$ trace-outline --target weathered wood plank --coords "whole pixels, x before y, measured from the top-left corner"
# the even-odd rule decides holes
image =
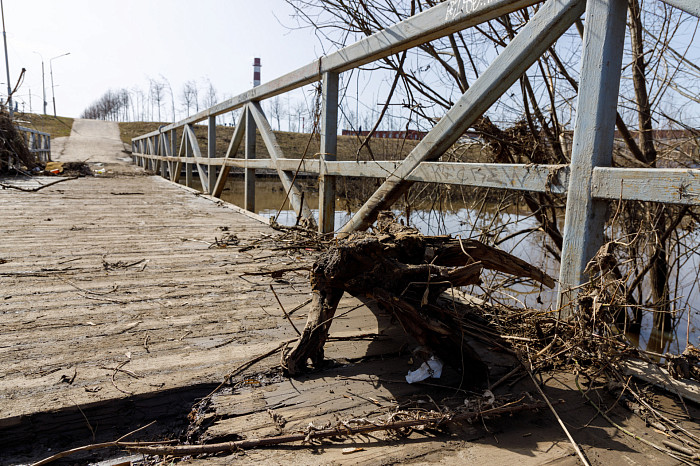
[[[639,379],[654,385],[665,390],[672,395],[679,395],[686,399],[700,404],[700,383],[692,380],[676,380],[671,377],[666,369],[661,368],[657,365],[641,361],[627,360],[620,363],[626,375],[632,375]]]

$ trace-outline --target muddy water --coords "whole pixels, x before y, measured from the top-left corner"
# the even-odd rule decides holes
[[[524,212],[498,212],[495,205],[486,205],[477,210],[453,203],[451,209],[435,210],[412,210],[408,223],[428,235],[448,234],[465,238],[504,238],[524,230],[535,230],[497,243],[499,247],[544,270],[557,279],[559,272],[559,263],[543,252],[548,240],[542,232],[536,230],[538,222]],[[671,280],[671,288],[679,290],[675,293],[675,305],[678,310],[676,328],[671,336],[664,336],[652,330],[652,312],[645,312],[640,335],[628,335],[639,346],[655,353],[669,352],[675,354],[682,352],[688,342],[700,347],[700,292],[698,288],[698,271],[700,267],[700,255],[692,254],[682,265],[679,272]],[[506,279],[501,275],[488,273],[483,277],[484,284],[465,291],[481,296],[488,294],[491,299],[507,305],[548,310],[554,309],[556,305],[556,290],[549,290],[542,286]],[[257,213],[268,218],[275,218],[279,224],[294,225],[297,219],[285,198],[284,190],[279,180],[262,178],[256,181],[256,203]],[[243,185],[241,178],[231,178],[221,198],[236,205],[243,205]],[[339,210],[335,212],[335,225],[338,230],[351,218],[353,208],[348,206],[344,199],[337,199],[336,205]],[[312,208],[318,205],[318,195],[309,189],[305,194],[307,201]],[[406,212],[396,211],[397,216],[405,222]],[[692,242],[700,243],[700,234],[696,234]]]

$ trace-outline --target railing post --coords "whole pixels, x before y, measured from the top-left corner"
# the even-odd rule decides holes
[[[193,176],[193,164],[188,161],[185,164],[185,184],[188,188],[192,186]],[[188,134],[185,134],[185,157],[188,158],[193,157],[193,153],[192,146],[193,142],[188,139],[190,139]]]
[[[170,132],[170,155],[174,157],[178,156],[177,147],[177,130],[173,128]],[[177,165],[177,162],[169,162],[168,165],[169,177],[172,182],[175,178],[174,170]]]
[[[207,155],[209,159],[216,157],[216,116],[211,115],[208,119],[208,136]],[[217,178],[217,169],[215,165],[207,164],[207,174],[208,186],[203,188],[206,192],[210,194],[214,192]]]
[[[568,192],[563,241],[558,302],[558,306],[564,317],[575,311],[578,287],[586,281],[584,270],[588,262],[603,244],[607,205],[606,201],[594,200],[591,195],[593,167],[611,165],[615,123],[620,79],[627,8],[626,0],[588,0],[586,10],[586,22],[583,40],[582,63],[571,158],[571,172]]]
[[[145,161],[144,154],[146,154],[148,145],[147,139],[144,139],[140,141],[140,145],[141,145],[139,153],[140,155],[138,159],[138,163],[139,167],[144,168],[145,168]]]
[[[245,120],[246,124],[245,131],[245,160],[251,160],[256,158],[256,124],[247,106],[245,107],[246,116]],[[255,213],[255,169],[246,167],[244,171],[244,209]]]
[[[327,72],[323,74],[322,91],[322,104],[320,154],[319,193],[319,217],[318,228],[320,233],[330,233],[334,232],[335,208],[335,191],[336,181],[335,176],[326,175],[326,161],[335,161],[337,153],[337,130],[338,108],[338,90],[339,74],[334,72]]]
[[[161,133],[160,138],[159,155],[164,156],[168,156],[169,149],[168,132],[164,133]],[[166,160],[160,160],[160,176],[164,178],[166,177]]]

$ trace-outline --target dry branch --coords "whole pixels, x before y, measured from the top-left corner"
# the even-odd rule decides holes
[[[451,417],[439,414],[425,418],[381,423],[370,423],[356,427],[351,427],[345,424],[332,428],[319,430],[312,430],[305,433],[293,434],[213,444],[201,445],[154,446],[128,444],[123,448],[131,452],[153,455],[163,455],[180,456],[234,452],[238,450],[296,442],[306,442],[310,440],[334,437],[345,437],[379,431],[400,431],[408,428],[431,425],[435,426],[450,421],[454,422],[463,421],[470,422],[488,416],[493,416],[505,414],[512,414],[524,411],[537,410],[546,407],[543,402],[507,406],[482,411],[459,414]]]

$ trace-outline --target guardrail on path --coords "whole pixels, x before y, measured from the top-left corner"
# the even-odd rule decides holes
[[[21,126],[18,126],[17,128],[27,144],[30,152],[37,155],[38,159],[43,162],[51,161],[51,139],[49,134]]]
[[[700,205],[700,169],[611,168],[617,100],[620,80],[627,5],[625,0],[547,0],[500,54],[406,158],[397,162],[336,162],[338,91],[340,73],[540,2],[536,0],[449,0],[285,75],[175,123],[131,140],[135,162],[177,182],[185,163],[185,184],[191,185],[195,164],[204,192],[220,197],[231,167],[244,168],[244,209],[255,210],[255,169],[265,168],[277,170],[294,210],[312,226],[316,221],[299,188],[294,183],[294,172],[318,173],[320,194],[318,228],[321,233],[334,232],[335,184],[336,176],[375,177],[386,180],[339,232],[343,234],[370,226],[380,210],[389,208],[414,181],[534,191],[568,193],[560,274],[559,304],[561,308],[574,298],[578,286],[586,281],[583,269],[604,242],[603,235],[607,200],[633,200]],[[584,31],[581,75],[570,165],[531,165],[452,163],[435,161],[477,120],[584,12],[590,20]],[[259,102],[319,80],[322,84],[321,145],[319,159],[305,160],[285,158]],[[216,156],[216,116],[240,108],[244,110],[224,158]],[[208,124],[208,154],[202,155],[192,125],[205,119]],[[695,16],[700,16],[700,5],[694,0],[662,0]],[[259,130],[271,159],[255,159],[255,128]],[[242,143],[245,149],[245,159],[233,158]],[[182,137],[178,147],[178,130]]]

